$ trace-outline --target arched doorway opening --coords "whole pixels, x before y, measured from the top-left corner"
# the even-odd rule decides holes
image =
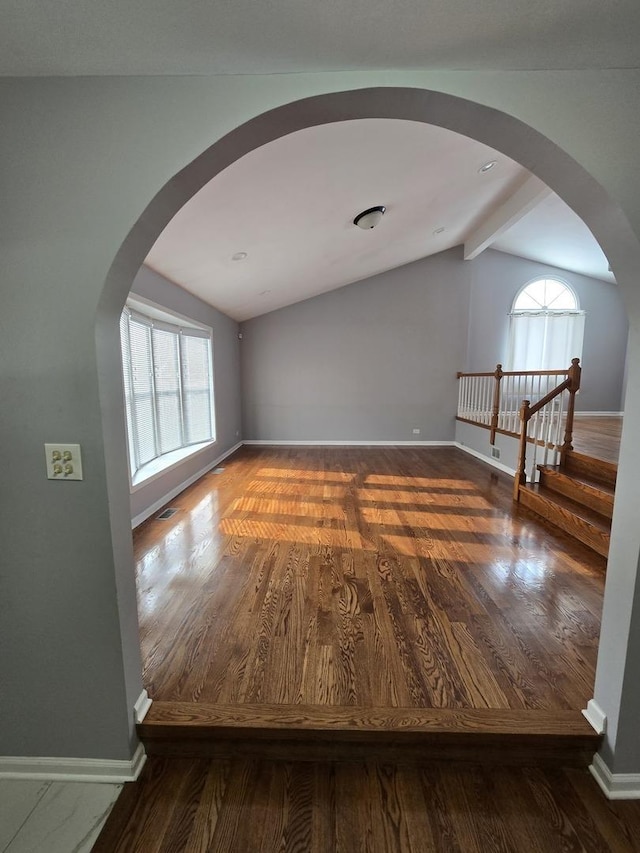
[[[593,177],[562,149],[531,127],[509,115],[471,101],[438,92],[406,88],[373,88],[322,95],[294,102],[259,115],[222,138],[173,177],[152,200],[129,233],[111,267],[105,283],[97,317],[96,332],[102,410],[108,414],[103,424],[112,534],[117,576],[127,579],[131,563],[131,547],[125,434],[119,361],[118,320],[135,275],[159,234],[179,209],[206,183],[246,153],[287,134],[312,126],[362,118],[396,118],[432,124],[469,136],[509,156],[545,182],[583,219],[601,245],[626,295],[633,326],[634,273],[640,266],[640,245],[623,213]],[[615,623],[620,616],[616,602],[607,609],[606,601],[600,658],[613,666],[599,666],[596,694],[613,696],[609,719],[609,756],[614,750],[619,705],[615,700],[620,691],[627,645],[616,640]],[[121,581],[120,602],[121,620],[130,626],[128,637],[132,643],[135,632],[135,597],[132,579]],[[130,696],[135,696],[141,679],[132,663]],[[614,519],[614,555],[617,530]]]

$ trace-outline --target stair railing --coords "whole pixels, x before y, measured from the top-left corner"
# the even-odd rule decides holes
[[[535,480],[537,462],[542,452],[542,464],[557,464],[562,453],[571,450],[575,401],[575,394],[579,388],[581,369],[577,357],[568,369],[548,371],[503,371],[500,363],[493,372],[458,373],[459,389],[457,419],[490,430],[490,444],[495,444],[496,433],[519,438],[519,456],[514,497],[518,501],[520,486],[526,482],[527,444],[533,444],[533,455],[530,468],[530,479]]]
[[[458,373],[459,391],[457,419],[490,430],[490,443],[494,445],[497,432],[519,438],[520,434],[519,410],[523,399],[538,400],[567,378],[570,370],[509,372],[502,370],[502,364],[497,364],[495,371],[479,373]]]
[[[575,396],[580,387],[581,379],[581,369],[578,358],[574,358],[567,372],[567,378],[532,405],[530,399],[524,399],[519,410],[520,428],[518,463],[514,480],[514,500],[518,502],[521,488],[527,483],[527,443],[533,442],[533,459],[531,465],[530,479],[534,481],[537,462],[537,453],[540,446],[544,447],[544,457],[543,464],[547,464],[547,453],[549,449],[559,450],[561,455],[574,449],[572,444],[575,407]],[[569,393],[566,418],[562,418],[562,402],[565,396],[564,391]],[[564,421],[564,438],[560,446],[560,438],[563,419]]]

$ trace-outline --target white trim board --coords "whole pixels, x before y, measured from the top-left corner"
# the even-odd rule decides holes
[[[139,744],[132,759],[128,760],[95,759],[77,758],[27,757],[0,757],[0,779],[24,779],[62,781],[109,782],[122,782],[135,781],[139,776],[146,761],[146,755],[143,745]]]
[[[367,440],[244,440],[241,444],[256,446],[341,446],[349,447],[352,446],[382,446],[386,447],[407,446],[414,446],[423,447],[427,446],[440,447],[444,447],[455,446],[456,441],[419,441]]]
[[[197,481],[222,461],[241,447],[244,442],[238,442],[233,446],[192,476],[164,495],[132,519],[131,524],[133,530],[160,509],[167,503]]]
[[[625,412],[616,411],[574,411],[574,418],[589,417],[623,417]]]
[[[602,709],[594,699],[590,699],[587,705],[587,708],[582,710],[583,715],[598,734],[605,734],[607,727],[607,719],[606,715]]]
[[[601,789],[609,800],[633,800],[640,799],[640,773],[628,773],[616,774],[612,773],[600,755],[596,754],[589,769]]]
[[[134,720],[136,724],[142,723],[152,704],[152,701],[148,694],[147,690],[143,689],[134,706],[133,713],[134,711]]]
[[[472,448],[459,442],[452,442],[459,449],[473,456],[483,462],[511,476],[515,476],[515,469],[510,468],[497,460],[487,456]]]

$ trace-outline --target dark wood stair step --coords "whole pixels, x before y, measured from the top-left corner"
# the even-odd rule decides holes
[[[579,711],[554,710],[378,708],[298,705],[225,705],[171,702],[154,702],[146,718],[137,728],[148,754],[181,757],[201,756],[227,758],[240,756],[281,760],[360,760],[368,758],[404,763],[444,760],[484,761],[499,764],[550,764],[558,766],[588,766],[601,740]]]
[[[598,459],[575,451],[570,451],[563,454],[562,462],[561,466],[565,472],[574,474],[588,478],[593,481],[599,482],[615,489],[618,467],[616,463]]]
[[[565,496],[595,511],[610,520],[613,513],[614,491],[613,487],[587,476],[569,472],[558,466],[537,465],[540,472],[540,482],[542,486]]]
[[[520,489],[520,504],[531,510],[544,519],[577,539],[603,556],[608,556],[610,536],[610,525],[602,515],[557,492],[550,490],[539,484],[527,484]]]

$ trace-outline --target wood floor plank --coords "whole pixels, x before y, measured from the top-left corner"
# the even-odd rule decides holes
[[[260,765],[255,762],[232,762],[228,775],[221,807],[218,811],[212,842],[207,850],[250,850],[246,838],[249,830],[259,832],[259,828],[252,825],[250,810],[253,804],[256,791],[263,782],[264,774],[268,768],[262,766],[262,779],[260,775]],[[217,761],[211,765],[215,773],[217,768]]]
[[[208,763],[205,783],[202,789],[190,833],[184,847],[184,853],[205,853],[212,849],[213,840],[227,786],[231,765],[227,762],[219,762],[215,764]]]

